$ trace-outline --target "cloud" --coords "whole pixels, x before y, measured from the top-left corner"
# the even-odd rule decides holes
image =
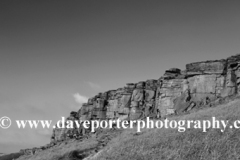
[[[85,103],[88,101],[88,97],[80,95],[79,93],[75,93],[73,96],[76,102],[80,104]]]
[[[95,83],[91,82],[87,82],[87,83],[92,89],[97,90],[101,88],[101,86]]]

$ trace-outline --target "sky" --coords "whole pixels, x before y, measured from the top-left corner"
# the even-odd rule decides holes
[[[235,0],[144,0],[36,0],[0,0],[0,7],[0,117],[7,116],[14,120],[59,120],[63,116],[68,116],[71,111],[77,111],[88,98],[105,91],[122,87],[127,83],[131,82],[135,83],[139,81],[150,79],[157,79],[163,75],[165,70],[175,67],[184,70],[186,63],[209,60],[223,59],[240,52],[240,1]],[[4,130],[0,128],[0,153],[7,153],[16,152],[22,149],[42,146],[50,142],[51,129],[18,129],[14,123],[9,129]]]

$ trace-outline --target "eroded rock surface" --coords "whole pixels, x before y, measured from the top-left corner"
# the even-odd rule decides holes
[[[136,83],[127,83],[124,87],[102,93],[99,94],[89,99],[88,102],[82,105],[78,112],[72,112],[68,118],[70,120],[88,120],[123,119],[131,120],[142,119],[147,117],[158,118],[164,118],[168,115],[173,114],[179,114],[190,111],[192,109],[204,105],[210,106],[214,103],[221,100],[221,98],[225,99],[230,96],[235,95],[240,93],[240,54],[222,60],[198,62],[187,64],[185,70],[181,70],[177,68],[172,68],[168,70],[157,80],[153,79]],[[75,137],[75,138],[83,136],[88,132],[80,127],[80,129],[74,128],[73,130],[59,129],[58,128],[54,129],[52,137],[52,143],[36,151],[38,152],[42,149],[50,147],[60,141],[62,141],[70,137]],[[25,154],[34,154],[33,150],[26,150]]]
[[[81,109],[78,112],[77,116],[72,116],[76,120],[92,120],[115,119],[126,119],[131,120],[142,119],[146,117],[159,118],[164,117],[170,114],[180,114],[189,111],[193,108],[198,106],[210,104],[212,102],[225,97],[238,94],[240,90],[240,54],[227,58],[228,59],[210,61],[198,62],[187,64],[185,70],[181,70],[177,68],[168,69],[158,80],[152,79],[145,81],[141,81],[137,83],[127,83],[124,87],[102,93],[99,94],[91,98],[89,98],[88,103],[82,105]],[[58,141],[66,138],[66,131],[55,129],[53,133],[57,138],[54,139]],[[77,133],[81,135],[85,132],[80,129],[81,130]]]

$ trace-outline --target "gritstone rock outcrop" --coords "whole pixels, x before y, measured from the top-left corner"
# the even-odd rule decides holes
[[[78,112],[72,112],[68,118],[70,120],[102,120],[111,119],[132,120],[143,119],[147,117],[156,118],[164,118],[169,115],[174,114],[181,114],[202,105],[207,105],[211,106],[211,103],[220,99],[240,93],[240,54],[221,60],[199,62],[187,64],[186,69],[182,71],[177,68],[172,68],[166,71],[163,76],[156,80],[153,79],[136,83],[128,83],[124,87],[114,90],[110,90],[99,94],[89,99],[87,103],[83,104],[81,108]],[[54,129],[52,137],[52,145],[57,142],[73,137],[83,136],[89,132],[82,127],[81,128],[69,129]],[[50,145],[45,148],[52,146]]]
[[[101,93],[89,99],[87,103],[83,104],[80,110],[74,115],[69,116],[77,120],[103,120],[110,119],[133,120],[142,119],[146,117],[158,118],[173,114],[180,114],[193,108],[202,105],[207,105],[219,98],[223,98],[229,96],[239,93],[240,83],[240,54],[224,59],[220,60],[199,62],[187,64],[184,72],[177,68],[173,68],[166,70],[164,75],[157,80],[153,80],[153,79],[136,83],[127,83],[124,87],[108,91]],[[53,140],[58,140],[64,138],[68,131],[61,131],[54,132]],[[78,134],[84,134],[83,130],[79,129],[78,132],[83,132]],[[67,134],[75,134],[71,132]]]

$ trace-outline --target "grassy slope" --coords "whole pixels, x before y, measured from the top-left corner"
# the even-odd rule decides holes
[[[186,132],[182,133],[172,129],[145,129],[140,134],[136,135],[136,129],[129,129],[120,134],[120,133],[112,139],[104,149],[94,156],[86,159],[91,160],[103,160],[107,159],[112,160],[140,160],[144,159],[149,160],[151,159],[156,160],[205,160],[212,160],[216,159],[229,160],[240,159],[240,130],[236,129],[228,129],[223,133],[215,129],[210,129],[205,133],[197,129],[187,129]],[[182,116],[171,118],[173,119],[204,120],[210,119],[214,116],[219,120],[240,120],[240,100],[237,99],[229,103],[212,108],[201,110],[197,112]],[[67,159],[65,155],[71,151],[77,149],[79,151],[97,146],[97,140],[91,139],[84,142],[77,142],[77,141],[66,144],[62,144],[56,147],[39,153],[33,156],[28,156],[20,158],[20,160],[60,160]]]
[[[0,154],[0,160],[11,160],[19,158],[22,154],[20,153],[13,153],[11,154]]]
[[[76,152],[78,156],[79,157],[80,153],[83,157],[85,157],[89,155],[95,155],[97,151],[101,150],[106,145],[105,141],[106,142],[121,134],[122,130],[117,130],[113,131],[105,130],[106,131],[99,132],[97,137],[93,137],[82,141],[74,140],[72,140],[66,141],[51,148],[35,154],[33,156],[29,155],[25,155],[19,158],[18,160],[70,160],[81,159],[81,158],[76,158],[76,156],[72,156]],[[71,155],[72,158],[69,158],[69,155]]]
[[[133,136],[127,132],[114,139],[108,146],[108,147],[94,158],[91,159],[100,160],[110,159],[113,160],[125,160],[129,159],[134,160],[140,160],[144,159],[149,160],[202,160],[231,160],[240,159],[240,129],[228,129],[223,133],[219,130],[213,129],[209,129],[205,134],[200,130],[194,129],[190,129],[183,133],[178,132],[177,130],[169,129],[153,129],[151,130],[145,130],[142,134],[137,136]],[[240,100],[235,100],[225,105],[221,105],[214,108],[210,108],[203,110],[187,115],[179,117],[175,117],[174,119],[203,120],[211,119],[213,115],[220,120],[240,120]]]
[[[59,160],[60,158],[63,160],[67,159],[65,158],[64,158],[67,154],[74,150],[78,149],[79,150],[83,150],[96,147],[97,143],[95,140],[87,140],[83,142],[73,141],[72,142],[70,141],[67,143],[60,144],[60,145],[41,152],[34,154],[36,155],[30,156],[23,156],[18,159],[19,160]]]

